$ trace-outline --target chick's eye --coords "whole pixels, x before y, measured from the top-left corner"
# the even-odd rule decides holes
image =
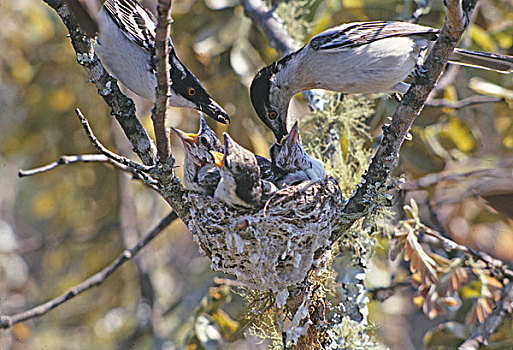
[[[205,146],[208,145],[208,141],[206,137],[205,136],[201,136],[200,139],[200,143]]]
[[[275,119],[278,117],[278,113],[276,111],[272,110],[270,111],[269,111],[268,115],[270,119],[274,120]]]
[[[194,96],[196,94],[196,90],[195,89],[191,87],[191,88],[188,89],[188,92],[189,96]]]

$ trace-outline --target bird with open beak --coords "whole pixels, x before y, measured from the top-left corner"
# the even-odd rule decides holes
[[[210,152],[214,157],[216,165],[220,168],[221,179],[215,191],[214,196],[229,205],[236,207],[240,207],[251,208],[260,206],[266,198],[276,190],[276,186],[272,183],[260,178],[260,169],[255,155],[235,142],[228,134],[224,133],[224,153],[212,151]]]
[[[302,146],[297,121],[289,132],[280,142],[275,142],[270,148],[271,159],[277,173],[281,174],[276,183],[280,188],[286,185],[294,185],[304,181],[317,181],[323,179],[326,175],[322,162],[309,156]]]
[[[200,127],[197,134],[187,133],[181,130],[174,128],[171,129],[177,134],[181,141],[184,149],[185,154],[183,166],[183,178],[185,186],[187,189],[209,195],[213,195],[220,179],[220,173],[218,168],[215,164],[213,156],[208,152],[213,151],[220,152],[223,148],[220,141],[212,130],[208,126],[202,114],[200,112]]]

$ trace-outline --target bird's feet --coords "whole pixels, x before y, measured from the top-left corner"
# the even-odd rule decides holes
[[[415,68],[413,72],[413,76],[417,79],[425,79],[429,76],[427,74],[428,70],[422,65],[416,64]]]

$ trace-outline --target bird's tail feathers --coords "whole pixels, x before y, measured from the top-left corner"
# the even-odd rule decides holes
[[[513,72],[513,57],[511,56],[473,51],[461,49],[455,49],[449,60],[450,63],[466,66],[489,70],[493,70],[505,74]]]

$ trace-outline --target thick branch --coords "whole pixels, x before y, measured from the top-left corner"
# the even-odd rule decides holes
[[[171,156],[169,131],[165,124],[166,120],[166,115],[169,105],[170,89],[169,85],[170,81],[170,65],[169,60],[170,44],[169,40],[170,34],[170,26],[172,21],[171,14],[171,0],[159,0],[157,8],[158,16],[158,22],[156,32],[156,42],[155,42],[157,62],[157,76],[156,99],[155,106],[152,112],[152,117],[159,158],[160,162],[167,163],[169,159],[173,165],[173,160]]]
[[[108,74],[95,54],[91,41],[85,36],[84,36],[63,0],[43,0],[57,12],[69,31],[72,44],[77,54],[79,63],[83,66],[91,81],[96,85],[99,94],[111,108],[111,113],[116,119],[127,136],[132,145],[133,150],[140,158],[145,165],[151,165],[155,164],[156,151],[155,146],[142,125],[135,115],[135,107],[133,101],[124,95],[123,95],[118,86],[116,79]]]
[[[134,256],[177,218],[176,212],[171,212],[143,239],[136,244],[132,249],[126,249],[110,264],[103,269],[81,283],[72,288],[65,293],[49,301],[24,312],[9,316],[5,315],[0,317],[0,328],[10,328],[15,324],[21,322],[37,317],[41,316],[60,305],[95,286],[98,286],[123,264]]]
[[[355,220],[364,215],[367,208],[372,207],[372,203],[368,202],[373,199],[376,191],[384,185],[388,178],[389,174],[397,159],[401,145],[416,117],[420,114],[431,91],[436,84],[451,54],[464,31],[477,0],[466,0],[463,4],[465,11],[463,11],[459,0],[447,0],[447,7],[448,13],[443,27],[438,38],[426,59],[421,70],[425,73],[421,76],[417,76],[394,113],[391,125],[386,131],[366,173],[362,184],[348,202],[342,213],[350,219],[341,224],[341,229],[332,236],[333,242],[353,224]]]

